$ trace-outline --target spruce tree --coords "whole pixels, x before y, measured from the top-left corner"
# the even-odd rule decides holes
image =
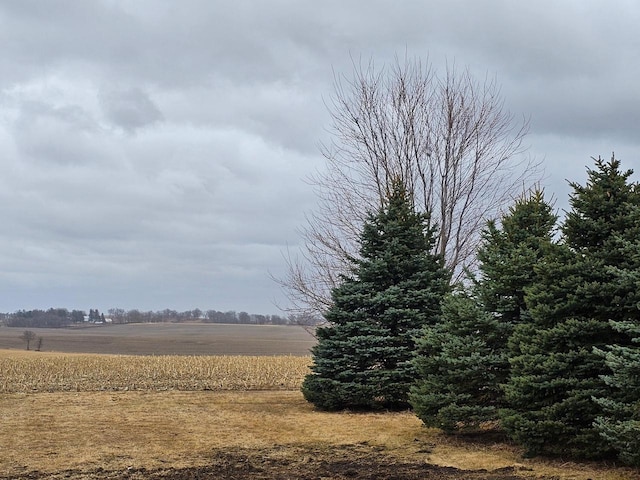
[[[603,409],[603,415],[597,418],[595,425],[598,432],[611,447],[615,449],[620,459],[629,465],[640,466],[640,323],[624,322],[611,322],[616,330],[628,333],[633,336],[634,344],[629,346],[614,345],[610,347],[607,351],[597,350],[598,354],[603,357],[612,373],[604,377],[605,382],[612,388],[612,394],[607,398],[598,398],[598,403]]]
[[[536,191],[518,200],[501,219],[500,223],[491,220],[483,232],[483,242],[478,252],[479,266],[479,278],[473,284],[471,293],[459,292],[446,298],[441,320],[437,325],[425,327],[425,332],[418,342],[418,354],[415,362],[418,373],[417,385],[412,389],[411,402],[417,415],[426,425],[438,427],[448,431],[477,429],[483,424],[497,421],[499,409],[504,406],[504,397],[501,387],[507,380],[509,373],[507,341],[515,325],[521,323],[525,308],[524,289],[533,282],[534,266],[543,255],[545,248],[550,245],[557,217],[553,214],[551,205],[545,201],[543,191]]]
[[[516,202],[502,218],[498,226],[495,221],[489,221],[482,237],[482,242],[477,255],[479,262],[479,277],[475,284],[478,298],[486,311],[491,312],[503,323],[512,328],[521,323],[526,310],[525,297],[525,289],[532,285],[535,279],[535,266],[544,256],[552,242],[558,218],[553,212],[553,206],[545,199],[543,190],[537,189],[515,201]]]
[[[450,275],[444,267],[441,256],[434,254],[435,230],[429,224],[429,216],[415,212],[411,197],[400,182],[394,182],[387,204],[365,222],[361,236],[360,258],[352,260],[352,270],[332,292],[333,304],[325,315],[328,325],[317,329],[318,344],[312,350],[314,361],[311,374],[306,377],[302,387],[305,398],[321,409],[334,410],[347,408],[362,409],[384,408],[395,409],[408,407],[409,388],[416,376],[412,360],[415,354],[415,337],[424,325],[437,322],[442,298],[448,289]]]
[[[603,379],[610,388],[608,397],[597,398],[598,404],[602,407],[603,413],[596,421],[596,429],[609,445],[614,448],[622,461],[631,465],[640,466],[640,205],[631,205],[633,212],[630,219],[635,221],[628,222],[623,235],[618,235],[613,240],[619,245],[619,259],[617,266],[607,268],[614,279],[610,291],[617,305],[622,307],[620,313],[610,323],[616,331],[627,335],[631,338],[631,342],[608,345],[604,350],[596,349],[596,353],[602,357],[610,371]],[[636,183],[636,193],[640,194]]]
[[[638,203],[636,187],[627,181],[632,172],[620,172],[620,162],[614,159],[609,162],[597,159],[596,170],[589,170],[587,186],[571,183],[574,191],[570,198],[571,210],[567,215],[562,229],[564,236],[562,244],[553,245],[537,269],[536,282],[525,292],[529,321],[517,326],[510,341],[511,376],[505,389],[509,408],[503,418],[503,424],[514,439],[525,446],[529,454],[568,454],[581,457],[598,457],[609,454],[611,449],[598,434],[593,425],[602,408],[593,398],[607,398],[609,389],[601,377],[608,372],[604,360],[594,349],[626,342],[625,337],[610,326],[609,319],[618,318],[636,308],[625,299],[631,292],[616,279],[615,269],[623,265],[625,259],[620,249],[621,241],[633,228],[633,205]]]
[[[503,347],[506,342],[505,327],[496,317],[482,309],[474,298],[462,291],[446,296],[443,305],[441,322],[433,326],[426,327],[417,342],[417,356],[414,362],[417,370],[417,381],[411,390],[410,401],[415,413],[426,426],[440,428],[447,432],[476,430],[485,423],[495,421],[502,396],[500,385],[507,370],[507,362]]]

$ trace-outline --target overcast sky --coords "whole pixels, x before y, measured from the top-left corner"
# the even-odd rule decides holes
[[[49,307],[152,310],[193,308],[278,313],[275,304],[287,305],[279,287],[268,276],[284,274],[283,251],[295,251],[300,241],[296,231],[314,205],[315,193],[303,179],[324,164],[317,145],[326,135],[329,119],[323,100],[331,96],[333,74],[350,74],[352,58],[375,59],[377,66],[392,62],[396,54],[422,57],[441,72],[446,62],[469,67],[476,76],[495,75],[501,85],[505,106],[515,117],[531,117],[528,153],[545,164],[545,189],[564,208],[569,190],[564,179],[583,182],[592,156],[610,157],[613,150],[626,168],[640,168],[640,3],[635,0],[516,1],[282,0],[229,1],[215,0],[2,0],[0,10],[0,312]]]

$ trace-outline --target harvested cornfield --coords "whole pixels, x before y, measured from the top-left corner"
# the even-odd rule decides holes
[[[304,377],[309,371],[310,357],[283,356],[144,356],[45,354],[15,354],[9,351],[0,352],[0,393],[84,391],[118,391],[135,390],[154,391],[177,390],[210,390],[219,391],[242,390],[298,390]]]

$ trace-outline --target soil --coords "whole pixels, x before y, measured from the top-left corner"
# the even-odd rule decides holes
[[[472,471],[433,465],[413,459],[404,459],[389,455],[367,445],[318,448],[289,446],[258,450],[252,449],[223,449],[215,452],[207,465],[194,467],[149,469],[132,467],[118,471],[97,470],[85,471],[74,470],[50,473],[30,472],[11,476],[11,480],[96,480],[100,479],[109,480],[121,479],[128,480],[163,480],[246,479],[261,480],[308,479],[389,480],[415,479],[426,480],[435,479],[454,480],[522,480],[534,478],[550,480],[557,477],[532,477],[530,471],[509,467],[491,471],[484,470]],[[10,480],[2,475],[1,480]]]

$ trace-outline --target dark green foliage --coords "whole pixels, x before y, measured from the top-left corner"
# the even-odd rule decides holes
[[[630,183],[629,178],[633,174],[633,170],[620,171],[620,161],[612,158],[608,163],[599,158],[595,162],[597,170],[588,170],[588,181],[586,187],[575,183],[569,183],[574,190],[570,200],[572,210],[567,214],[563,229],[569,245],[582,253],[589,253],[606,260],[609,265],[617,265],[625,260],[618,250],[607,248],[612,241],[615,246],[621,238],[630,238],[629,234],[638,234],[638,218],[634,208],[640,205],[638,186],[636,182]]]
[[[618,245],[619,259],[617,266],[610,266],[607,270],[614,280],[609,291],[619,312],[614,318],[619,320],[610,322],[616,332],[623,336],[616,344],[612,344],[603,350],[597,348],[596,353],[602,357],[610,371],[603,379],[610,389],[608,397],[596,398],[604,413],[596,419],[596,429],[609,445],[616,450],[620,459],[629,465],[640,466],[640,233],[640,206],[636,205],[630,216],[634,221],[627,225],[623,234],[616,235],[611,241]],[[635,192],[640,196],[637,187]]]
[[[525,300],[525,289],[533,283],[535,276],[534,267],[543,256],[551,243],[558,216],[552,212],[552,207],[545,199],[542,191],[536,190],[529,195],[517,200],[502,219],[500,227],[494,221],[490,221],[483,233],[483,242],[478,251],[478,255],[480,275],[476,285],[477,294],[486,311],[495,313],[503,322],[514,326],[521,323],[523,314],[526,309]]]
[[[449,275],[443,266],[442,258],[432,253],[434,245],[434,229],[428,227],[428,217],[414,211],[411,199],[400,183],[396,183],[389,197],[387,205],[365,223],[361,237],[360,259],[353,259],[353,271],[332,293],[333,304],[325,316],[330,326],[318,328],[318,343],[312,351],[314,358],[313,373],[306,377],[302,389],[305,398],[321,409],[332,410],[347,408],[361,409],[384,408],[407,408],[409,388],[415,378],[415,370],[411,361],[415,354],[414,338],[425,324],[434,324],[439,316],[442,297],[448,289]]]
[[[563,229],[564,241],[562,245],[554,245],[536,268],[536,282],[525,292],[529,321],[516,327],[510,342],[511,377],[505,389],[510,408],[504,413],[503,424],[514,439],[525,446],[530,454],[569,454],[580,457],[599,457],[610,453],[610,448],[592,425],[602,409],[593,397],[607,398],[610,390],[601,377],[608,372],[604,360],[594,349],[625,342],[624,336],[610,327],[609,318],[620,318],[637,307],[628,303],[630,283],[624,284],[618,280],[624,276],[616,270],[624,267],[625,255],[620,248],[631,231],[635,229],[634,209],[638,202],[636,186],[627,182],[630,172],[620,173],[618,161],[614,159],[606,163],[598,158],[595,171],[590,170],[587,187],[572,184],[574,191],[571,197],[572,211],[568,213]]]
[[[418,373],[418,379],[411,395],[411,402],[418,416],[429,426],[436,426],[448,431],[476,429],[486,422],[496,422],[500,408],[504,406],[504,397],[501,387],[508,379],[507,341],[515,325],[520,324],[525,308],[524,289],[533,282],[534,266],[551,243],[556,218],[542,192],[536,191],[518,200],[502,219],[499,226],[491,220],[483,233],[483,242],[479,250],[479,280],[475,282],[472,294],[459,293],[449,296],[444,303],[441,321],[435,326],[428,326],[418,343],[418,355],[415,362]]]
[[[462,292],[448,295],[443,303],[442,322],[432,327],[427,327],[423,335],[418,341],[417,357],[415,363],[419,379],[411,391],[411,403],[417,416],[428,426],[440,428],[447,432],[478,429],[483,423],[495,421],[502,397],[500,384],[504,382],[508,364],[504,347],[507,330],[497,317],[481,309],[475,299]]]
[[[604,358],[607,366],[611,369],[612,373],[604,377],[605,382],[613,389],[612,395],[608,398],[599,398],[598,402],[604,410],[603,416],[597,418],[595,425],[598,432],[618,453],[620,459],[629,465],[640,466],[640,324],[628,322],[612,322],[614,328],[618,331],[630,333],[634,338],[634,343],[629,346],[614,345],[606,351],[598,350],[597,354]]]

